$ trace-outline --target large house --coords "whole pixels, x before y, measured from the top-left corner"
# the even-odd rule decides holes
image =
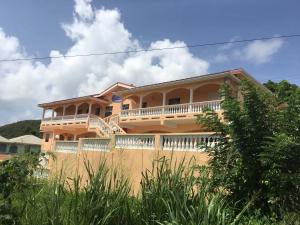
[[[196,116],[202,113],[204,108],[208,107],[216,111],[222,118],[222,111],[219,90],[224,83],[231,87],[236,98],[241,99],[239,85],[242,79],[247,79],[259,88],[266,89],[242,69],[236,69],[217,73],[191,77],[184,79],[135,87],[136,86],[119,82],[96,94],[92,95],[40,104],[43,109],[43,116],[40,129],[43,134],[42,150],[56,152],[60,166],[70,167],[69,171],[80,171],[82,158],[85,157],[96,165],[102,156],[113,165],[120,166],[132,176],[139,177],[140,172],[151,165],[153,159],[160,156],[173,154],[179,156],[187,155],[194,156],[201,162],[205,163],[207,156],[199,147],[199,142],[213,145],[217,138],[211,133],[205,132],[204,127],[196,123]]]

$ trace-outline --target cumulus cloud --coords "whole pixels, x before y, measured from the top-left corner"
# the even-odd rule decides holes
[[[132,83],[139,85],[147,83],[159,82],[207,73],[209,62],[194,56],[186,47],[181,49],[121,54],[85,57],[52,59],[49,63],[36,61],[0,62],[0,123],[10,122],[21,119],[39,117],[40,113],[36,108],[37,103],[88,94],[96,93],[117,81]],[[63,53],[55,49],[50,52],[49,56],[58,56],[63,54],[70,55],[107,52],[124,51],[141,48],[139,41],[127,30],[121,20],[120,12],[116,9],[112,10],[104,9],[92,9],[91,0],[75,0],[73,22],[61,25],[67,37],[73,41],[69,49]],[[6,34],[0,28],[0,58],[20,58],[30,56],[24,50],[17,38]],[[186,45],[181,41],[172,42],[167,39],[152,42],[148,48],[159,48]]]
[[[282,39],[273,39],[269,40],[263,41],[258,40],[253,42],[246,46],[244,50],[243,51],[244,54],[246,59],[252,62],[259,64],[269,62],[274,54],[277,53],[284,43]]]
[[[272,39],[268,40],[258,40],[250,43],[245,46],[241,47],[234,47],[231,43],[223,46],[220,48],[218,54],[214,58],[214,62],[219,63],[225,63],[231,60],[235,60],[242,61],[255,64],[263,64],[269,62],[272,58],[282,47],[285,42],[281,39]],[[235,38],[230,41],[236,40]]]

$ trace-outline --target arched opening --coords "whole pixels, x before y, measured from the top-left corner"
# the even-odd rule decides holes
[[[163,102],[163,94],[159,92],[153,92],[155,93],[151,93],[143,97],[142,105],[142,109],[143,108],[151,107],[162,106]]]
[[[122,104],[122,110],[133,109],[139,108],[139,105],[140,97],[136,95],[132,95],[132,96],[125,97]]]
[[[219,100],[220,98],[219,89],[220,91],[220,85],[216,84],[208,84],[201,86],[195,89],[194,88],[193,97],[193,102],[199,102],[208,101]]]
[[[92,104],[91,110],[91,114],[93,115],[100,116],[102,115],[104,110],[101,106],[102,105],[96,104]]]
[[[74,135],[69,133],[63,133],[59,135],[59,140],[64,141],[73,141],[74,139]]]
[[[54,110],[50,109],[45,109],[44,115],[44,119],[49,118],[53,117],[52,116],[52,111]]]
[[[76,107],[75,105],[70,105],[66,107],[65,111],[65,115],[75,115]]]
[[[78,108],[77,114],[88,114],[89,112],[89,104],[87,103],[83,103],[79,105]]]
[[[166,105],[170,105],[181,104],[189,103],[190,94],[190,90],[188,89],[183,88],[180,88],[173,90],[167,93],[166,96]]]
[[[63,107],[57,107],[59,108],[55,108],[54,111],[54,116],[63,116]]]

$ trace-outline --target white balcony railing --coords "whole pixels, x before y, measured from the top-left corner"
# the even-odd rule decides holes
[[[76,121],[87,120],[89,116],[88,114],[78,114],[76,115],[72,115],[60,116],[56,116],[52,118],[51,117],[45,118],[41,121],[50,122],[57,122],[61,121],[65,122],[72,121]]]
[[[121,118],[131,117],[136,116],[145,116],[166,115],[182,114],[193,113],[201,113],[205,108],[209,108],[215,111],[219,111],[221,108],[220,104],[222,100],[214,100],[216,101],[212,101],[200,102],[183,104],[171,105],[162,106],[154,107],[142,108],[127,110],[122,110],[120,114]]]
[[[110,149],[109,145],[110,143],[110,139],[106,139],[88,138],[84,138],[86,139],[81,139],[81,141],[80,150],[87,151],[109,151]]]
[[[218,141],[218,137],[213,135],[197,134],[182,134],[178,135],[162,135],[160,140],[161,144],[161,149],[164,150],[185,151],[202,151],[206,149],[206,147],[213,147],[216,143]]]
[[[78,141],[56,141],[55,144],[55,151],[61,151],[76,152],[78,148]]]
[[[154,149],[155,147],[155,135],[116,135],[115,140],[115,148],[118,149]]]
[[[90,128],[99,129],[104,135],[105,136],[109,136],[112,132],[110,127],[109,126],[102,118],[98,117],[93,117],[89,119],[89,126]]]

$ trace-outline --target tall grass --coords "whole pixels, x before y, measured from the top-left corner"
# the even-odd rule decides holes
[[[210,192],[209,172],[203,167],[194,164],[192,160],[188,161],[184,160],[180,161],[169,160],[162,158],[153,163],[152,169],[143,172],[140,191],[138,195],[133,197],[130,184],[120,171],[106,167],[105,161],[101,162],[98,168],[94,170],[87,160],[85,164],[86,176],[77,176],[73,178],[65,178],[62,173],[54,179],[48,180],[32,179],[28,187],[14,195],[14,207],[20,224],[29,225],[132,225],[168,225],[206,225],[211,224],[215,225],[240,224],[269,224],[255,219],[250,220],[240,215],[235,215],[227,204],[223,194]]]

